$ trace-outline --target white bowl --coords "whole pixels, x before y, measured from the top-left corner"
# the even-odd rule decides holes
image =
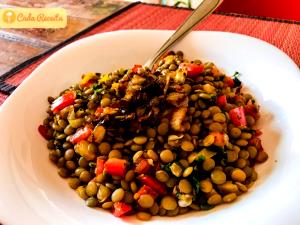
[[[29,224],[33,225],[52,224],[58,225],[97,224],[106,223],[115,224],[142,223],[133,217],[117,218],[105,210],[88,208],[75,192],[69,188],[66,182],[57,175],[55,166],[49,162],[46,143],[37,132],[37,128],[46,116],[47,96],[55,96],[62,90],[79,81],[81,74],[92,71],[107,72],[122,67],[128,68],[137,63],[143,64],[173,32],[167,31],[144,31],[122,31],[100,34],[75,42],[56,52],[37,68],[7,100],[0,109],[0,137],[1,143],[0,154],[0,222],[9,225]],[[282,52],[270,44],[247,36],[220,32],[193,32],[174,48],[183,50],[189,59],[211,60],[228,74],[238,71],[242,74],[241,78],[244,83],[257,98],[262,107],[263,115],[261,121],[263,133],[263,144],[270,157],[267,162],[257,167],[259,178],[251,190],[233,203],[216,207],[211,211],[194,212],[172,218],[162,217],[154,217],[150,223],[165,224],[171,222],[175,224],[245,224],[300,225],[299,207],[300,193],[300,167],[299,132],[300,124],[299,99],[300,75],[298,67]]]

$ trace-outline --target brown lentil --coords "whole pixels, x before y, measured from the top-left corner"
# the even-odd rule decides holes
[[[137,145],[142,145],[146,143],[147,141],[147,137],[143,136],[139,136],[137,137],[136,137],[133,139],[134,143],[139,144]]]
[[[177,202],[175,198],[171,196],[164,196],[161,201],[161,205],[163,209],[164,208],[166,210],[172,210],[176,209],[178,205],[177,206]]]
[[[163,170],[158,170],[155,174],[157,180],[161,181],[159,182],[164,182],[168,181],[169,177],[168,173]]]
[[[167,134],[169,130],[169,126],[168,123],[162,123],[158,126],[157,131],[160,135],[164,135],[163,136]]]
[[[191,134],[194,135],[198,135],[200,133],[201,129],[200,124],[192,124],[190,130]]]
[[[189,141],[183,141],[181,145],[181,149],[185,151],[188,151],[189,152],[194,150],[194,145]]]
[[[149,221],[151,218],[151,214],[146,212],[138,212],[136,215],[137,219],[144,221]]]
[[[208,204],[211,205],[217,205],[221,203],[222,201],[222,196],[219,194],[215,194],[211,196],[210,196],[207,201]]]
[[[69,178],[68,183],[71,188],[74,189],[78,188],[78,187],[80,184],[80,180],[77,178]]]
[[[106,202],[102,204],[102,208],[105,209],[111,209],[112,208],[114,203],[111,201],[110,202]]]
[[[220,123],[216,122],[214,122],[209,125],[209,130],[212,132],[222,132],[223,131],[223,127]]]
[[[212,171],[211,175],[211,179],[213,183],[218,184],[218,185],[221,184],[225,183],[226,179],[226,175],[223,171],[215,169],[216,170]]]
[[[102,142],[98,147],[98,149],[101,155],[108,155],[111,149],[111,147],[109,143],[107,142]]]
[[[257,149],[253,146],[249,146],[247,150],[249,152],[249,156],[252,160],[253,159],[257,156]]]
[[[230,181],[228,181],[223,184],[218,186],[219,190],[223,193],[235,193],[239,190],[238,189],[237,185],[231,183],[233,182]]]
[[[183,179],[179,181],[178,187],[180,192],[188,194],[189,193],[192,191],[192,186],[190,182],[186,179]]]
[[[94,197],[88,197],[90,198],[86,199],[86,205],[89,207],[96,207],[98,204],[98,200]]]
[[[183,172],[182,176],[183,174],[183,177],[188,177],[193,171],[193,167],[187,167]]]
[[[137,192],[138,187],[137,186],[135,182],[133,181],[131,181],[130,184],[131,191],[134,193]]]
[[[79,186],[76,190],[76,191],[80,197],[81,198],[85,200],[88,199],[88,195],[86,194],[85,189],[83,186]]]
[[[245,185],[239,182],[235,182],[235,183],[240,191],[245,192],[247,192],[248,189],[247,188]]]
[[[158,156],[156,152],[150,149],[151,150],[147,150],[147,156],[154,161],[157,161],[158,160]]]
[[[229,151],[228,149],[227,154],[227,162],[235,162],[238,158],[238,154],[234,151]]]
[[[67,169],[63,168],[59,168],[58,170],[58,174],[63,178],[67,178],[69,175],[69,171]]]
[[[250,177],[252,175],[253,169],[251,167],[247,166],[246,165],[243,169],[244,173],[245,171],[246,177]]]
[[[111,196],[111,200],[114,202],[118,202],[122,201],[123,197],[124,199],[125,191],[121,188],[116,189],[114,192],[113,192]]]
[[[128,191],[126,191],[123,199],[124,202],[130,204],[134,202],[134,198],[132,193]]]
[[[200,188],[201,191],[205,193],[209,193],[211,192],[213,187],[211,182],[208,180],[201,180],[199,184]]]
[[[232,193],[225,195],[223,198],[223,202],[228,203],[234,201],[237,197],[236,193]]]
[[[108,155],[108,158],[122,158],[122,153],[118,150],[111,150]]]
[[[213,159],[209,158],[205,158],[205,160],[203,162],[202,166],[205,171],[209,171],[213,169],[215,166],[215,161]]]
[[[207,147],[213,144],[215,139],[216,138],[212,135],[207,135],[203,140],[203,145]]]
[[[244,159],[240,158],[236,161],[236,165],[237,167],[242,169],[243,168],[247,165],[247,161]]]
[[[264,151],[259,151],[256,157],[256,161],[260,163],[261,163],[265,162],[268,158],[268,154]]]
[[[244,139],[248,140],[251,139],[252,135],[251,133],[242,132],[241,134],[241,138]]]
[[[230,132],[230,136],[233,138],[239,138],[241,134],[241,130],[239,128],[235,127],[231,129]]]
[[[237,146],[243,147],[248,145],[248,141],[243,139],[240,139],[236,141],[236,145],[239,145]]]
[[[174,159],[173,154],[171,150],[165,149],[167,150],[163,150],[160,154],[160,159],[163,161],[161,162],[168,163],[169,163],[173,161]]]
[[[152,215],[157,215],[159,211],[159,207],[157,203],[155,201],[153,205],[149,210]]]
[[[92,177],[91,176],[90,172],[89,172],[85,170],[86,171],[83,171],[81,172],[79,177],[80,181],[85,182],[86,183],[90,181]]]
[[[138,200],[138,203],[141,207],[146,208],[151,208],[153,206],[154,202],[154,200],[152,196],[148,194],[144,194],[140,196]]]
[[[217,113],[213,115],[213,119],[215,122],[224,123],[226,122],[226,116],[222,113]]]
[[[175,208],[177,209],[167,211],[166,215],[172,217],[172,216],[176,216],[179,212],[179,207]]]
[[[148,128],[147,131],[147,136],[150,138],[155,138],[156,134],[156,130],[153,128]]]

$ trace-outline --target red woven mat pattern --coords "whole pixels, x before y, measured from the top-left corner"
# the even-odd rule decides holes
[[[294,60],[299,67],[300,65],[300,24],[285,23],[251,18],[245,18],[234,16],[230,16],[217,14],[213,14],[198,26],[197,25],[196,30],[226,31],[248,35],[268,42],[276,46],[282,50]],[[190,10],[179,9],[143,4],[139,4],[105,22],[80,37],[81,38],[95,34],[105,32],[126,29],[158,29],[165,30],[176,29],[190,13]],[[45,60],[48,56],[46,56],[24,69],[13,76],[6,81],[8,84],[19,85],[39,64]],[[0,96],[0,104],[3,102],[2,98]]]
[[[0,104],[3,103],[8,96],[1,93],[0,94]],[[1,225],[1,224],[0,223],[0,225]]]

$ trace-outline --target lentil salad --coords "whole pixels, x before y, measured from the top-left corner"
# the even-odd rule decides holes
[[[92,73],[84,74],[80,82],[63,91],[57,98],[48,97],[49,107],[48,116],[38,128],[42,136],[48,140],[49,159],[57,165],[59,176],[68,179],[69,186],[76,191],[89,207],[100,207],[111,211],[118,217],[135,213],[139,220],[149,220],[153,215],[166,216],[173,216],[193,210],[208,210],[219,204],[232,202],[251,187],[257,178],[254,166],[267,160],[268,155],[264,150],[259,137],[261,133],[256,127],[256,123],[259,118],[259,107],[251,94],[241,92],[242,85],[237,73],[230,77],[224,74],[211,62],[204,63],[199,60],[189,61],[185,59],[181,51],[175,52],[170,51],[152,70],[136,65],[131,69],[120,69],[108,74]]]

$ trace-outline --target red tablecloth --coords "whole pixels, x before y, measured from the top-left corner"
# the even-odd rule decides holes
[[[260,16],[277,18],[284,19],[300,21],[300,0],[290,0],[286,1],[280,0],[224,0],[219,9],[220,11],[227,12],[241,13],[242,14]]]
[[[258,38],[268,42],[278,47],[286,53],[300,66],[300,23],[291,21],[286,21],[264,18],[264,19],[233,14],[224,14],[218,13],[210,16],[203,22],[196,27],[196,30],[203,30],[224,31],[244,34]],[[187,9],[183,9],[138,3],[110,19],[100,23],[94,28],[83,35],[80,38],[99,33],[124,29],[176,29],[190,13],[191,11]],[[50,53],[18,72],[5,79],[0,86],[0,105],[6,99],[7,95],[11,93],[33,70],[51,54]]]

